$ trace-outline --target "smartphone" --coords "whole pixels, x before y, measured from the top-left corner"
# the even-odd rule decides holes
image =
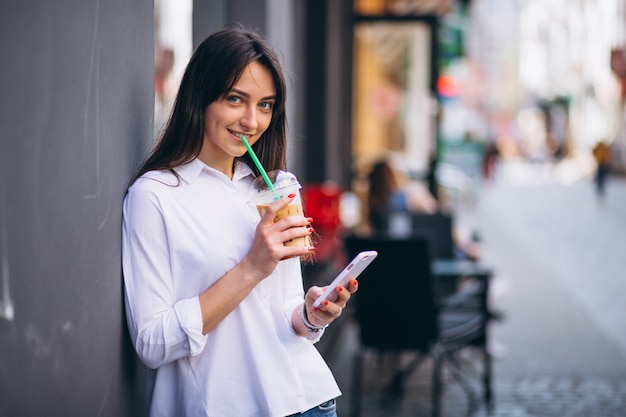
[[[313,304],[313,307],[319,307],[324,300],[335,301],[337,296],[335,290],[340,285],[346,287],[351,279],[356,279],[375,258],[379,254],[375,251],[363,251],[358,254],[337,276],[332,282],[316,300]]]

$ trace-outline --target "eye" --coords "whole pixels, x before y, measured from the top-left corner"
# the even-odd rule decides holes
[[[268,102],[261,102],[259,105],[259,106],[262,110],[271,111],[273,108],[275,103],[271,101],[266,101]]]
[[[227,101],[236,104],[241,103],[242,101],[241,97],[234,95],[228,95],[226,98]]]

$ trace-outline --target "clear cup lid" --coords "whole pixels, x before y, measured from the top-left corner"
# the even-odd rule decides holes
[[[267,174],[275,188],[275,189],[294,188],[299,189],[300,185],[295,175],[289,172],[280,170],[275,170],[267,173]],[[268,187],[263,177],[259,175],[253,182],[251,186],[252,190],[257,193],[262,192],[268,190]]]

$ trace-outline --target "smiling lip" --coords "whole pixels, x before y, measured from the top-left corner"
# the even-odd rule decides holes
[[[245,134],[244,134],[230,130],[229,131],[230,133],[236,137],[237,137],[237,139],[241,140],[242,136],[245,140],[249,140],[249,138],[253,135]]]

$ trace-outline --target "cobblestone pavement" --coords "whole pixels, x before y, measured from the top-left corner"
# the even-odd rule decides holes
[[[542,372],[519,373],[499,370],[499,362],[496,360],[494,374],[494,408],[492,414],[488,413],[483,403],[479,403],[472,413],[468,415],[470,402],[467,395],[448,374],[444,380],[445,390],[443,404],[442,417],[460,417],[469,415],[478,417],[626,417],[626,378],[622,376],[584,375],[558,374],[554,372]],[[390,374],[380,367],[375,358],[366,356],[365,370],[362,381],[361,417],[430,417],[431,405],[431,363],[427,361],[419,368],[406,383],[405,395],[400,402],[392,405],[382,405],[382,391]],[[339,417],[351,416],[351,356],[356,346],[356,334],[350,323],[340,325],[343,335],[338,335],[342,348],[332,356],[331,365],[344,394],[338,402]],[[476,381],[471,384],[476,396],[481,394],[481,387]]]
[[[528,172],[516,177],[520,169],[532,169],[527,167],[509,167],[502,179],[494,184],[485,185],[471,206],[459,208],[458,217],[463,226],[478,229],[484,237],[483,260],[495,269],[493,305],[504,313],[504,320],[492,325],[490,333],[494,344],[494,417],[626,417],[626,256],[624,239],[626,235],[626,178],[612,178],[604,201],[596,201],[590,179],[581,179],[565,184],[543,174],[528,182]],[[369,362],[363,378],[362,417],[430,416],[430,364],[427,360],[407,382],[406,393],[401,402],[392,407],[383,407],[379,401],[385,374]],[[319,347],[331,365],[344,394],[338,402],[339,417],[350,417],[351,359],[356,346],[356,329],[347,313],[325,336]],[[464,392],[447,377],[442,417],[459,417],[467,415],[468,400]],[[489,415],[481,405],[471,416],[484,417]]]

